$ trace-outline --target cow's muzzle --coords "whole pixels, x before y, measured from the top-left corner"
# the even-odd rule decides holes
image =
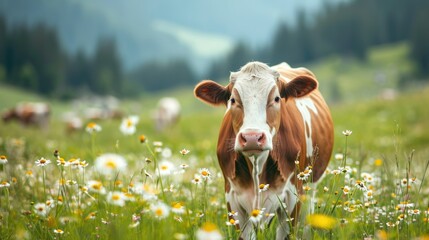
[[[251,129],[247,129],[249,130],[243,131],[238,133],[237,138],[237,143],[236,150],[246,153],[255,154],[259,153],[265,150],[269,150],[272,148],[270,148],[267,140],[267,136],[263,131]]]

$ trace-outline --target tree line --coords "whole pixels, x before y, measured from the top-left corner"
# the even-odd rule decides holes
[[[360,59],[365,61],[369,47],[382,44],[407,41],[411,48],[410,58],[415,62],[421,76],[429,76],[429,31],[425,24],[429,21],[429,0],[350,0],[337,5],[327,5],[315,16],[309,16],[303,12],[298,14],[296,24],[292,26],[286,23],[280,23],[270,43],[256,50],[252,49],[243,42],[239,42],[231,52],[221,59],[214,60],[204,76],[198,77],[185,59],[177,59],[165,62],[155,61],[147,62],[127,73],[122,66],[115,40],[108,37],[100,38],[93,54],[88,54],[82,51],[72,54],[66,53],[61,44],[56,31],[42,24],[32,26],[22,25],[8,28],[5,18],[0,17],[0,37],[0,56],[0,82],[28,89],[52,97],[67,99],[83,93],[108,94],[119,96],[134,96],[143,91],[154,91],[195,84],[199,78],[219,79],[227,77],[228,72],[237,70],[248,61],[257,60],[273,64],[286,61],[292,65],[298,65],[333,54],[338,54]]]
[[[255,59],[274,64],[285,61],[292,65],[299,65],[334,54],[355,58],[365,61],[369,47],[383,44],[404,41],[409,43],[411,50],[410,58],[414,61],[418,69],[417,74],[424,76],[429,75],[429,29],[426,24],[429,20],[429,0],[350,0],[337,5],[327,5],[315,16],[309,16],[304,12],[298,13],[296,24],[292,25],[282,22],[278,27],[271,42],[266,46],[256,50],[251,49],[244,42],[238,43],[229,55],[214,62],[207,74],[209,78],[215,78],[225,77],[221,75],[236,70],[244,63]]]
[[[195,82],[196,78],[189,64],[183,60],[174,60],[165,63],[155,62],[146,63],[130,73],[124,71],[116,43],[114,39],[109,37],[104,37],[99,40],[93,54],[89,55],[82,50],[70,55],[62,46],[56,31],[42,23],[34,26],[20,25],[8,28],[6,20],[0,16],[0,55],[0,82],[19,87],[51,97],[66,99],[74,98],[84,94],[113,95],[118,97],[135,96],[144,91],[152,91],[161,90],[170,87],[175,87]]]

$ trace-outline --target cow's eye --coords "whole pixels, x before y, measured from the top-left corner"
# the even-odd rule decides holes
[[[279,103],[281,98],[278,96],[276,97],[275,97],[274,101],[277,103]]]
[[[231,104],[234,104],[235,102],[235,98],[231,98],[230,100]]]

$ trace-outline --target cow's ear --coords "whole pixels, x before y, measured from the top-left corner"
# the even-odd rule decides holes
[[[226,104],[229,99],[231,94],[229,89],[213,81],[209,80],[204,80],[197,85],[194,90],[194,93],[197,98],[206,103],[214,105]]]
[[[285,82],[279,79],[280,85],[279,83],[279,88],[281,97],[286,98],[293,97],[297,98],[305,96],[310,93],[318,87],[318,81],[313,78],[309,76],[302,75],[295,78],[289,82]]]

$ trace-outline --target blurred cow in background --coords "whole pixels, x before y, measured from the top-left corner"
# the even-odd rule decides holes
[[[78,99],[74,100],[72,104],[73,106],[73,111],[78,113],[86,120],[93,120],[116,119],[121,119],[123,116],[123,114],[119,107],[120,104],[118,99],[112,96],[93,96],[89,97],[85,97]]]
[[[67,112],[64,112],[62,115],[62,120],[66,125],[66,129],[67,133],[70,133],[82,130],[83,128],[83,121],[81,117],[75,112],[71,111]]]
[[[8,122],[12,120],[16,120],[25,126],[33,125],[42,128],[46,129],[48,127],[50,115],[51,113],[49,105],[47,103],[35,102],[24,102],[19,104],[3,113],[2,118],[4,122]]]
[[[160,99],[158,103],[157,108],[154,113],[153,116],[155,123],[156,128],[159,132],[160,131],[164,130],[166,127],[171,126],[177,123],[179,119],[180,115],[181,108],[180,104],[177,99],[170,97],[165,97],[161,99]]]

